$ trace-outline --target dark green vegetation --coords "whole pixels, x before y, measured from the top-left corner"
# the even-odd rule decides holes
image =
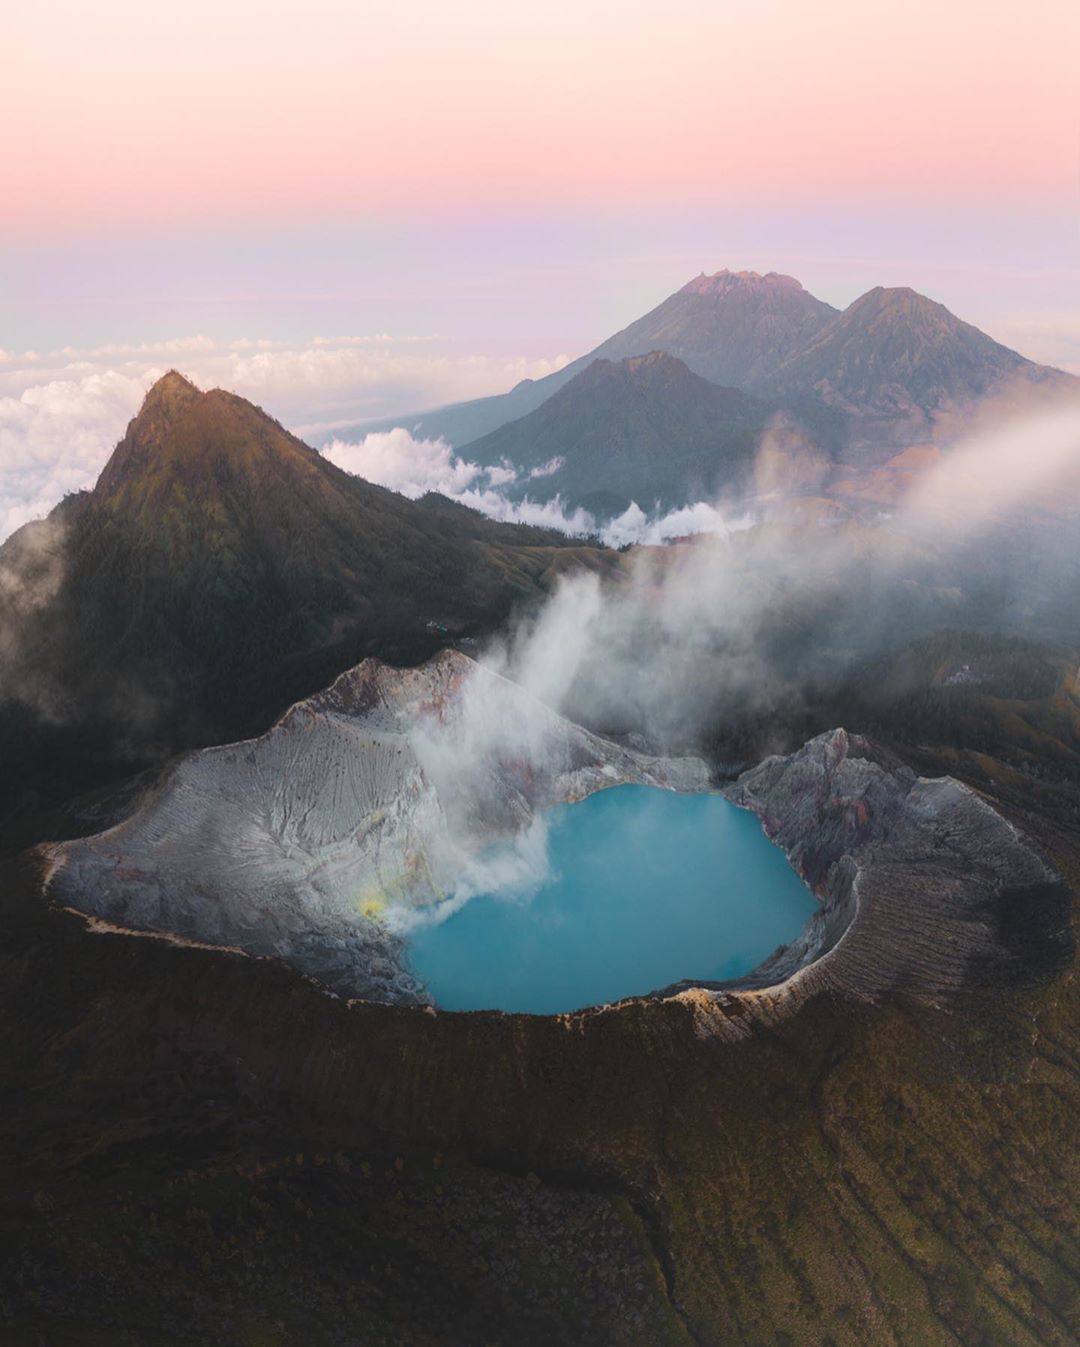
[[[57,792],[85,789],[188,746],[242,737],[262,729],[292,701],[326,684],[336,673],[371,653],[402,662],[420,661],[453,636],[488,630],[515,607],[543,593],[565,565],[607,565],[606,556],[553,533],[501,525],[436,498],[415,503],[340,471],[250,403],[220,390],[202,393],[175,372],[156,383],[92,491],[69,498],[45,521],[25,526],[0,549],[0,754],[4,767],[0,813],[48,805]]]
[[[815,672],[803,687],[755,714],[748,707],[733,708],[707,732],[707,749],[716,761],[741,765],[756,761],[767,752],[787,752],[841,720],[853,732],[902,747],[907,758],[916,755],[945,773],[958,761],[979,775],[978,762],[984,758],[1010,775],[1053,782],[1062,799],[1080,811],[1080,658],[1076,651],[1001,635],[942,629],[891,652],[873,654],[856,661],[834,680]]]
[[[862,449],[894,444],[928,434],[937,415],[966,410],[988,395],[1027,388],[1040,392],[1077,383],[1072,377],[1024,359],[932,301],[906,288],[874,288],[841,312],[813,297],[791,276],[723,271],[695,278],[648,313],[561,370],[538,381],[523,381],[507,394],[360,426],[338,434],[345,437],[404,424],[415,434],[464,446],[490,433],[533,412],[597,359],[618,361],[659,351],[671,355],[707,381],[778,401],[808,419],[825,415],[834,436],[843,426]]]

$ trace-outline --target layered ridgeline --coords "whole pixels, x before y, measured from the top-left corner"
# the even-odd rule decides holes
[[[1027,360],[951,314],[946,308],[908,289],[874,288],[841,312],[809,294],[794,278],[774,273],[724,272],[698,276],[648,313],[556,373],[536,381],[525,380],[506,394],[362,425],[336,435],[343,437],[403,424],[419,437],[441,437],[460,448],[537,409],[597,359],[616,361],[660,351],[681,360],[691,372],[715,383],[780,401],[803,412],[824,408],[848,420],[855,448],[891,445],[927,436],[943,414],[967,414],[984,398],[1019,388],[1037,391],[1077,383],[1071,376]]]
[[[93,489],[68,498],[47,519],[24,527],[0,549],[0,729],[7,791],[32,792],[35,773],[62,792],[66,761],[53,770],[42,738],[73,758],[93,781],[95,746],[77,740],[99,724],[101,751],[107,758],[124,748],[157,753],[260,729],[289,703],[370,653],[406,662],[423,658],[453,634],[489,626],[544,589],[566,563],[603,564],[602,553],[570,547],[565,536],[502,525],[438,501],[414,502],[350,476],[292,436],[260,408],[221,390],[203,392],[172,372],[153,386]]]

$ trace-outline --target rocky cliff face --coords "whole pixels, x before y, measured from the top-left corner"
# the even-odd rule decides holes
[[[792,756],[770,758],[744,774],[726,792],[734,803],[752,810],[823,903],[799,938],[749,975],[715,992],[713,1007],[764,1019],[790,1015],[813,995],[824,992],[875,1002],[896,989],[939,1004],[969,983],[1008,980],[1018,965],[1014,918],[1023,911],[1031,921],[1028,936],[1053,942],[1066,937],[1058,928],[1065,895],[1064,883],[1028,839],[971,788],[949,777],[923,779],[867,741],[839,729],[815,738]]]
[[[342,675],[328,690],[294,706],[265,736],[249,741],[196,752],[185,757],[124,823],[96,836],[47,849],[53,900],[117,926],[278,957],[345,995],[414,1003],[427,998],[405,967],[401,930],[452,894],[463,898],[490,885],[493,847],[501,876],[525,876],[532,852],[527,842],[539,811],[627,781],[678,789],[704,789],[708,772],[699,760],[660,760],[618,746],[565,721],[518,687],[456,652],[445,651],[420,669],[397,670],[371,659]]]

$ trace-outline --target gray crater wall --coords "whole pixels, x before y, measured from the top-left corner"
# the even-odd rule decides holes
[[[700,760],[651,758],[591,734],[555,714],[520,688],[456,652],[445,652],[418,670],[396,670],[369,659],[290,711],[260,739],[189,754],[117,826],[92,837],[47,848],[50,898],[117,927],[277,957],[342,995],[417,1005],[428,997],[408,971],[404,934],[411,922],[432,916],[448,896],[464,897],[484,887],[486,855],[501,846],[511,862],[525,864],[527,840],[541,810],[627,781],[682,790],[708,789],[708,773]],[[976,793],[951,778],[922,779],[866,741],[836,730],[747,771],[725,792],[734,803],[753,811],[822,903],[799,937],[747,976],[727,984],[684,983],[655,994],[689,999],[705,1032],[745,1033],[752,1023],[788,1014],[809,995],[830,991],[872,1002],[896,988],[942,1002],[979,974],[1007,976],[1018,957],[1003,936],[1013,908],[1051,928],[1065,886],[1034,846]]]
[[[514,855],[541,810],[623,782],[697,791],[708,787],[708,772],[698,759],[658,759],[620,747],[564,720],[518,687],[456,652],[445,652],[418,670],[396,670],[370,659],[340,677],[330,689],[292,707],[268,733],[251,741],[195,752],[182,759],[124,822],[95,836],[47,848],[52,899],[117,926],[278,957],[342,994],[389,1001],[422,1002],[426,995],[407,970],[401,933],[411,921],[431,914],[448,895],[466,896],[485,882],[485,857],[493,847],[505,846],[509,862],[525,866],[527,854]]]

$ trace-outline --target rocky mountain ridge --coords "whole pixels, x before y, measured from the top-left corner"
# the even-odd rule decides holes
[[[839,729],[816,737],[790,756],[769,758],[741,775],[725,792],[733,802],[758,814],[765,830],[823,902],[797,941],[721,992],[720,1001],[747,993],[750,1016],[790,1015],[811,998],[826,992],[873,1003],[899,991],[939,1006],[974,986],[1012,981],[1023,961],[1013,941],[1018,937],[1050,965],[1068,960],[1073,945],[1067,919],[1070,900],[1067,884],[1032,841],[970,787],[950,777],[923,778],[870,742]],[[1023,909],[1028,930],[1016,930],[1012,913]]]
[[[560,370],[538,381],[525,380],[506,394],[364,424],[335,434],[347,438],[403,424],[419,437],[442,438],[461,448],[535,411],[596,359],[620,360],[658,350],[681,360],[691,371],[715,383],[782,402],[794,411],[825,407],[850,418],[856,443],[877,448],[924,436],[940,413],[968,415],[983,398],[1025,389],[1038,395],[1055,388],[1078,386],[1072,376],[1025,359],[951,314],[945,307],[907,288],[874,287],[841,311],[809,294],[795,278],[781,274],[723,270],[711,275],[699,274],[647,313]]]
[[[939,417],[971,411],[983,399],[1025,386],[1034,389],[1064,387],[1071,377],[1032,362],[959,319],[945,307],[910,289],[877,287],[860,297],[819,331],[809,343],[770,372],[758,387],[777,396],[815,397],[849,417],[854,440],[879,445],[915,443],[933,437]]]

